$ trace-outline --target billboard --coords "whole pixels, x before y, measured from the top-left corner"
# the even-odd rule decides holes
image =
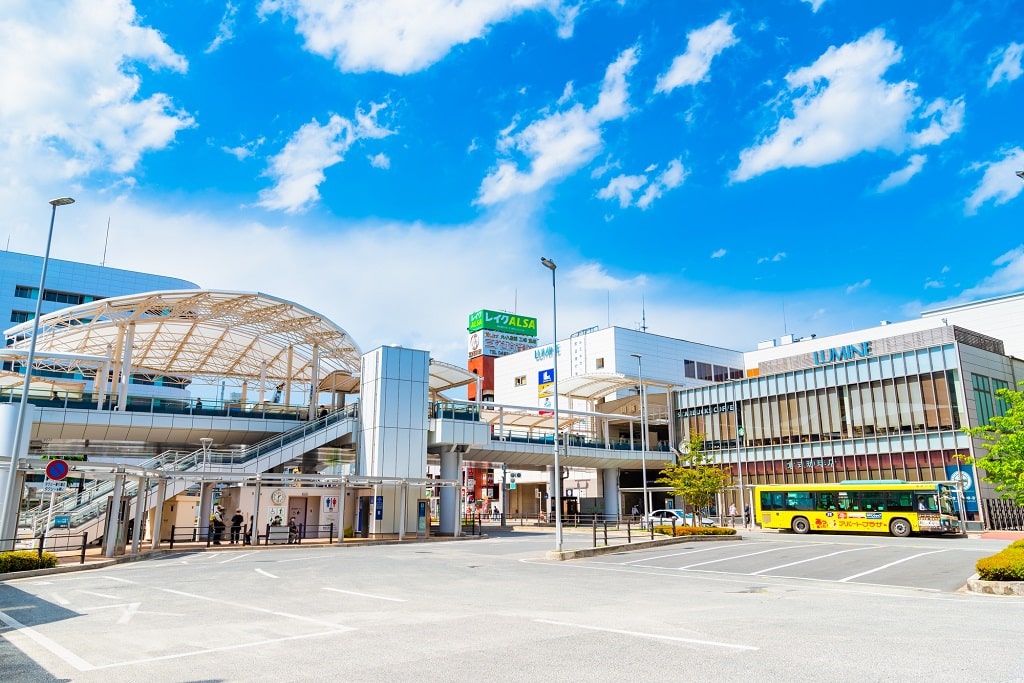
[[[492,331],[484,329],[473,332],[469,335],[468,346],[469,357],[473,358],[480,355],[496,357],[501,357],[536,347],[536,337],[523,335]]]
[[[537,318],[518,315],[484,309],[470,314],[468,331],[472,333],[481,330],[487,330],[531,337],[537,337]]]

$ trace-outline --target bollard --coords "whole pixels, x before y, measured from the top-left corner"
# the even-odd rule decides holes
[[[626,523],[627,539],[627,543],[631,543],[631,522],[627,521]]]
[[[43,549],[45,542],[46,535],[45,530],[39,535],[38,558],[41,560],[43,553]]]
[[[603,524],[604,541],[604,545],[607,546],[609,545],[608,534],[608,526],[607,521],[604,521]]]
[[[84,564],[85,560],[86,553],[86,549],[88,538],[88,532],[83,532],[82,535],[81,551],[80,558],[80,564]]]
[[[596,548],[597,546],[597,522],[596,517],[593,521],[592,528],[593,547]]]
[[[175,526],[173,525],[172,524],[169,542],[169,549],[172,550],[174,545],[175,535]]]
[[[672,535],[674,539],[676,536],[676,526],[677,518],[673,516],[672,521]]]

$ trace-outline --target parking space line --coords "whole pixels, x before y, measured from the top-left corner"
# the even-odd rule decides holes
[[[743,650],[757,651],[758,647],[738,644],[687,638],[657,634],[585,625],[544,619],[536,619],[535,622],[553,625],[632,636],[683,643]]]
[[[405,602],[408,600],[396,598],[350,591],[329,587],[324,587],[324,590],[356,596],[396,602]]]
[[[878,548],[883,546],[866,546],[838,551],[797,561],[771,567],[749,573],[753,575],[763,574],[780,569],[804,563],[811,562],[841,554],[863,550]]]
[[[203,601],[217,603],[240,609],[248,610],[316,624],[341,631],[353,630],[352,627],[344,626],[308,617],[230,601],[161,587],[153,587],[153,589],[164,592]]]
[[[221,564],[227,563],[241,558],[249,555],[254,554],[251,552],[245,552],[247,553],[235,554],[233,556],[218,562]]]
[[[61,659],[67,664],[82,672],[93,670],[94,666],[36,630],[19,622],[5,613],[0,611],[0,621],[44,648]]]
[[[711,544],[713,547],[709,547],[697,549],[693,549],[683,552],[679,552],[663,555],[632,560],[618,564],[627,565],[642,562],[648,562],[661,559],[675,557],[682,555],[689,555],[716,550],[720,550],[721,546],[714,547],[717,544]]]
[[[737,555],[711,560],[704,562],[692,564],[676,568],[678,570],[684,570],[703,565],[727,561],[784,550],[803,547],[810,547],[816,544],[790,545],[787,544],[785,547],[772,548],[756,552]]]
[[[91,667],[92,670],[97,670],[144,664],[152,662],[163,661],[180,658],[247,648],[257,647],[295,640],[333,635],[355,630],[354,628],[343,627],[320,632],[272,639],[267,639],[246,643],[229,645],[218,647],[155,657],[133,660],[102,665]]]
[[[278,579],[279,577],[268,572],[260,568],[256,568],[255,570],[256,572],[273,579]]]
[[[841,582],[846,582],[870,574],[877,572],[904,562],[924,556],[939,553],[948,552],[947,548],[942,550],[931,551],[917,554],[883,565],[879,567],[856,574],[839,580]]]

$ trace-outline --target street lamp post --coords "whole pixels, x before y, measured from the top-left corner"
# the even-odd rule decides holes
[[[650,512],[650,502],[648,496],[646,464],[646,452],[648,449],[648,437],[649,431],[647,423],[647,416],[646,393],[643,382],[642,367],[642,354],[632,353],[631,356],[637,359],[638,363],[638,376],[640,388],[641,431],[642,429],[641,442],[642,478],[643,498],[643,507],[644,521],[648,520],[648,516]]]
[[[558,381],[557,313],[556,278],[555,279],[556,263],[542,256],[541,261],[542,265],[550,270],[552,275],[553,319],[552,323],[553,337],[553,385],[554,399],[553,403],[554,435],[555,503],[555,523],[556,551],[561,552],[562,548],[562,540],[561,492],[562,482],[560,464],[559,433],[559,404]]]
[[[72,204],[75,200],[69,197],[61,197],[48,201],[52,208],[51,218],[42,265],[40,282],[36,298],[36,303],[29,348],[25,368],[25,373],[11,453],[10,468],[0,512],[0,537],[7,535],[10,522],[10,514],[13,510],[16,522],[18,513],[14,501],[18,463],[20,456],[19,448],[22,437],[23,427],[31,381],[32,367],[34,363],[41,310],[56,212],[57,207]]]
[[[737,428],[737,434],[738,438],[737,445],[737,461],[738,471],[739,489],[741,501],[741,507],[740,511],[743,516],[745,528],[748,524],[746,512],[746,503],[744,483],[743,466],[743,452],[745,429],[740,424]]]

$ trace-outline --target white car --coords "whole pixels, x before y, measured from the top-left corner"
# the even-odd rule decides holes
[[[672,525],[675,519],[675,526],[693,526],[697,525],[707,527],[716,526],[717,522],[713,519],[701,516],[696,517],[697,524],[693,523],[695,518],[693,513],[685,513],[681,510],[677,509],[659,509],[651,512],[647,518],[648,523],[652,523],[655,525]]]

